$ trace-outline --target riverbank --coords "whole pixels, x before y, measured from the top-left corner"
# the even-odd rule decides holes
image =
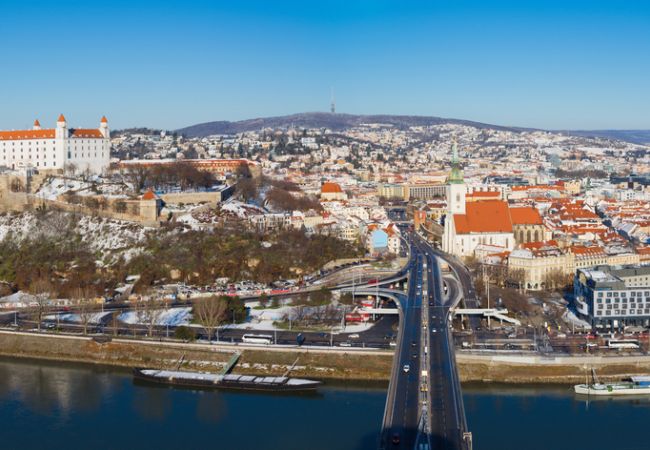
[[[241,352],[240,360],[233,369],[234,373],[262,375],[284,375],[291,366],[291,376],[329,380],[352,381],[386,381],[390,378],[393,356],[391,351],[369,350],[353,350],[337,348],[275,347],[194,344],[178,342],[139,341],[124,339],[115,339],[106,343],[99,343],[88,337],[60,335],[43,335],[5,331],[0,331],[0,355],[4,356],[76,362],[127,367],[175,368],[180,362],[181,369],[219,372],[236,351]],[[456,356],[460,378],[464,382],[535,383],[553,383],[562,384],[582,382],[587,372],[593,367],[602,379],[619,379],[626,376],[650,373],[650,356],[613,356],[607,357],[589,356],[546,357],[533,355],[473,354],[459,351]]]

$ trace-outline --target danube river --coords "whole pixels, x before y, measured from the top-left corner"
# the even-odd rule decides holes
[[[385,386],[365,387],[327,385],[314,395],[273,395],[177,389],[134,383],[128,371],[111,368],[7,359],[0,359],[0,445],[2,449],[203,449],[208,448],[254,450],[375,450],[385,399]],[[568,386],[557,387],[539,386],[513,387],[486,385],[463,385],[468,423],[474,435],[474,450],[589,450],[608,449],[627,450],[648,448],[647,428],[650,423],[650,400],[583,401],[575,398]]]

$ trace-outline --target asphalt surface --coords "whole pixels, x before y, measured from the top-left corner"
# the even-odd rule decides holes
[[[380,447],[386,449],[395,448],[414,449],[418,431],[418,425],[420,413],[420,406],[419,402],[421,346],[422,292],[422,256],[412,248],[411,259],[408,266],[409,274],[408,296],[402,296],[400,317],[401,325],[397,345],[397,351],[394,358],[392,377],[390,381]]]
[[[467,445],[463,441],[463,432],[467,430],[462,394],[456,368],[455,355],[449,320],[449,302],[455,298],[451,290],[447,296],[443,294],[443,287],[442,278],[436,255],[426,243],[418,241],[418,245],[424,255],[427,267],[427,280],[426,309],[429,331],[428,336],[429,350],[427,355],[428,363],[428,390],[430,402],[427,413],[430,448],[444,450],[466,449]]]
[[[467,429],[460,386],[456,370],[453,342],[448,320],[449,306],[446,301],[455,297],[451,290],[444,296],[442,278],[436,256],[430,247],[416,236],[411,236],[411,257],[408,268],[409,272],[408,295],[401,299],[401,321],[393,370],[389,388],[380,445],[381,449],[468,449],[463,440],[463,432]]]

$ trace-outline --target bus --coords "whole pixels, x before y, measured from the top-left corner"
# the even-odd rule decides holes
[[[635,339],[609,339],[607,343],[608,348],[617,349],[639,349],[639,341]]]
[[[273,337],[270,335],[262,335],[248,334],[244,334],[242,338],[242,342],[246,343],[259,344],[263,344],[270,345],[273,341]]]

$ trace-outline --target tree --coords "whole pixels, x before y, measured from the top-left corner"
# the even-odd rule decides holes
[[[194,301],[192,311],[195,319],[205,330],[210,343],[215,330],[219,324],[223,322],[226,317],[228,306],[228,301],[222,297],[212,296],[204,299],[198,299]]]
[[[13,178],[10,183],[10,188],[11,192],[23,192],[26,190],[24,184],[21,179],[17,178]]]
[[[235,189],[237,194],[240,195],[245,202],[249,202],[249,201],[257,198],[258,194],[258,186],[256,181],[252,178],[241,178],[237,183]]]
[[[546,289],[561,290],[571,283],[571,278],[560,269],[553,269],[546,273],[544,278],[544,282]]]
[[[524,269],[514,269],[508,271],[508,283],[516,286],[519,290],[523,290],[525,287],[525,283],[526,273]]]
[[[353,294],[349,292],[344,292],[346,293],[342,293],[339,299],[339,303],[343,305],[348,305],[348,306],[353,304],[354,300]]]
[[[320,306],[325,305],[331,302],[332,296],[331,290],[325,287],[321,287],[319,290],[310,293],[310,303],[315,306]]]
[[[83,327],[83,334],[87,335],[88,326],[96,310],[96,306],[93,300],[94,294],[91,289],[79,287],[73,290],[71,297],[74,308],[80,319],[80,321]]]
[[[155,326],[159,324],[161,318],[165,311],[164,304],[158,300],[145,295],[140,301],[138,307],[137,316],[140,322],[146,325],[147,329],[147,336],[152,337]]]
[[[50,298],[54,289],[52,284],[47,278],[38,278],[31,282],[29,290],[35,297],[34,305],[38,331],[41,331],[41,323],[44,312],[50,302]]]
[[[126,170],[125,176],[132,186],[134,194],[139,194],[145,187],[151,176],[151,172],[145,165],[141,164],[134,164],[129,166]]]
[[[268,304],[269,302],[269,298],[267,294],[263,293],[262,293],[259,298],[259,305],[265,308]]]
[[[127,210],[127,203],[122,200],[118,200],[114,202],[113,207],[114,211],[118,213],[125,213]]]

